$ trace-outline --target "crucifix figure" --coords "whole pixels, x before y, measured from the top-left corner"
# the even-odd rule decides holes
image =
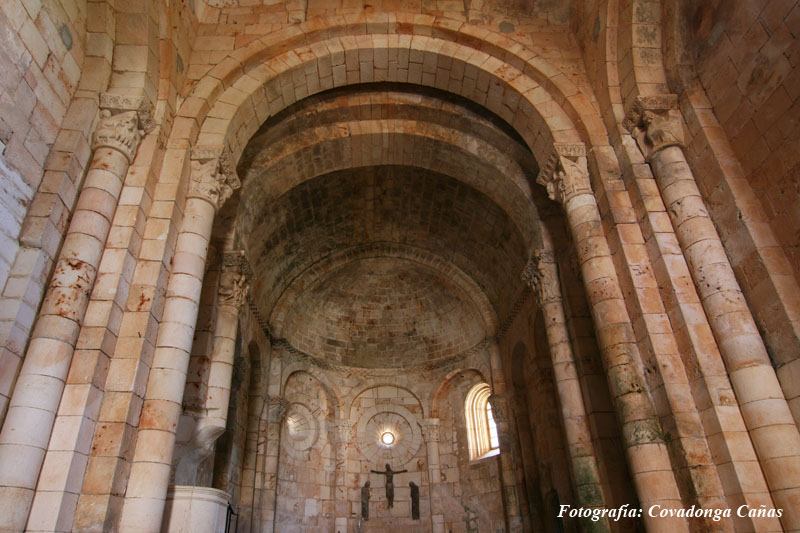
[[[404,473],[408,471],[406,469],[399,471],[393,471],[388,463],[384,465],[387,470],[383,471],[371,470],[372,473],[380,474],[386,476],[385,488],[386,486],[386,495],[388,503],[388,508],[393,508],[393,503],[394,495],[393,478],[394,474]]]

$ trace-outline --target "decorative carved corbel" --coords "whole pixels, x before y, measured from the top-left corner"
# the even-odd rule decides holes
[[[640,96],[636,98],[623,123],[637,142],[640,150],[648,163],[655,154],[668,147],[673,146],[684,147],[684,134],[681,115],[677,107],[677,96],[673,94],[666,95]]]
[[[240,187],[241,183],[231,161],[230,153],[226,150],[212,148],[196,147],[192,152],[191,170],[189,196],[202,198],[209,201],[218,211],[227,200],[231,197],[234,191]]]
[[[585,146],[581,143],[554,143],[554,150],[537,177],[537,183],[544,186],[550,199],[565,205],[571,198],[583,194],[592,194],[588,170],[588,163]]]

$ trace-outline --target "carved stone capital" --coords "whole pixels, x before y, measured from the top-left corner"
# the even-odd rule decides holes
[[[281,423],[288,409],[289,403],[285,398],[276,396],[270,396],[268,399],[267,413],[268,419],[268,423],[279,424]]]
[[[529,285],[536,295],[540,305],[550,302],[561,300],[557,265],[553,252],[549,250],[535,250],[522,273],[522,280]]]
[[[240,187],[241,183],[231,161],[231,157],[229,151],[197,146],[192,152],[190,184],[188,196],[204,199],[212,204],[218,211],[236,189]]]
[[[227,253],[223,255],[222,273],[221,273],[218,291],[219,301],[220,305],[228,305],[239,309],[244,301],[249,289],[246,276],[243,270],[242,265],[240,260],[241,252],[235,252],[233,253]]]
[[[590,184],[585,146],[581,143],[570,144],[564,143],[555,143],[552,155],[541,170],[537,179],[537,183],[545,187],[550,199],[565,205],[571,198],[583,194],[593,194]]]
[[[656,154],[669,146],[684,146],[684,135],[681,115],[677,107],[677,96],[672,94],[644,96],[637,97],[627,114],[623,124],[635,139],[647,162]]]
[[[420,425],[424,438],[426,442],[439,442],[440,436],[440,419],[436,418],[429,418],[420,420]]]
[[[634,100],[630,108],[627,110],[623,125],[630,133],[642,123],[643,115],[645,111],[651,111],[657,113],[663,113],[677,108],[678,100],[676,94],[659,94],[661,95],[637,96]]]
[[[118,114],[123,112],[132,111],[136,112],[140,129],[148,134],[154,128],[153,113],[153,106],[149,99],[143,95],[128,95],[109,93],[101,93],[99,98],[100,108],[109,110],[113,114]]]
[[[337,442],[341,444],[347,444],[352,440],[354,433],[353,420],[337,419],[333,423],[336,434]]]
[[[111,148],[123,153],[130,165],[134,158],[141,139],[142,133],[138,128],[138,119],[135,111],[127,111],[113,116],[109,110],[104,109],[96,126],[92,143],[93,150],[103,147]]]

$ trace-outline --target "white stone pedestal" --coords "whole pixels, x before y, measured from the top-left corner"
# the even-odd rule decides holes
[[[227,505],[231,495],[223,491],[207,487],[187,486],[171,486],[168,491],[161,533],[223,533],[225,528]]]

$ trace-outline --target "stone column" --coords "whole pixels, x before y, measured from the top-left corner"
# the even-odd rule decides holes
[[[500,350],[497,342],[491,342],[488,347],[492,386],[493,393],[489,398],[497,431],[500,451],[499,457],[500,471],[500,477],[503,489],[503,498],[510,532],[522,531],[523,525],[518,487],[516,481],[516,465],[520,462],[514,457],[515,453],[510,436],[508,413],[508,406],[505,400],[506,386],[502,367]]]
[[[438,489],[441,479],[441,468],[439,448],[440,430],[440,419],[436,418],[430,418],[421,420],[420,424],[426,445],[428,466],[430,503],[431,509],[432,533],[444,533],[444,517],[441,505],[441,500]]]
[[[520,500],[520,491],[517,485],[517,475],[519,462],[514,455],[508,416],[508,407],[504,393],[493,393],[488,400],[492,409],[492,413],[496,426],[500,450],[499,459],[501,471],[501,479],[503,486],[503,496],[506,508],[509,532],[523,532],[523,521]]]
[[[267,437],[264,467],[264,480],[261,513],[261,530],[265,533],[272,533],[275,527],[277,496],[281,430],[283,420],[286,414],[288,403],[282,396],[269,396],[267,400]]]
[[[175,442],[175,433],[180,416],[187,372],[196,322],[210,236],[216,211],[239,185],[239,181],[223,155],[197,151],[193,156],[189,186],[181,226],[172,260],[172,270],[167,287],[167,294],[139,424],[139,429],[120,524],[122,530],[156,533],[160,531]]]
[[[196,421],[191,441],[178,446],[179,452],[182,457],[178,462],[174,481],[176,485],[196,485],[198,469],[207,458],[215,452],[216,441],[225,432],[232,379],[239,311],[244,300],[248,289],[246,279],[242,271],[241,252],[230,252],[223,255],[222,273],[218,288],[217,311],[211,358],[201,414]]]
[[[637,368],[638,355],[633,329],[602,225],[602,220],[590,184],[585,146],[581,144],[566,144],[556,143],[553,153],[540,172],[537,182],[545,186],[551,199],[559,202],[565,210],[570,233],[578,253],[583,281],[590,306],[611,393],[622,432],[622,437],[635,487],[642,507],[646,509],[653,505],[659,505],[665,508],[683,508],[660,425],[643,378]],[[644,520],[648,531],[688,531],[686,519],[651,518],[645,513]]]
[[[135,156],[143,132],[139,130],[139,116],[132,109],[112,115],[110,109],[103,109],[91,143],[94,154],[30,341],[0,436],[0,505],[5,511],[0,514],[0,531],[20,531],[24,529],[29,510],[80,329],[127,171]]]
[[[605,508],[605,501],[599,475],[599,470],[574,357],[567,328],[556,262],[552,251],[537,250],[523,273],[523,279],[533,290],[542,311],[553,369],[554,379],[559,399],[573,478],[579,505],[586,508]],[[582,520],[587,531],[610,531],[606,517],[594,523],[588,518]]]
[[[514,418],[520,451],[520,461],[519,468],[523,474],[524,480],[521,488],[525,493],[528,505],[528,513],[532,524],[542,523],[545,519],[541,494],[541,483],[539,474],[537,450],[530,427],[529,412],[530,411],[526,391],[516,389],[512,399],[512,410]]]
[[[650,164],[718,345],[775,505],[784,510],[781,522],[787,530],[800,530],[800,435],[762,339],[709,214],[683,151],[683,126],[675,95],[639,97],[626,120],[626,125],[636,139],[646,161]]]
[[[350,503],[348,499],[347,472],[347,457],[348,447],[353,438],[354,434],[353,421],[348,419],[336,419],[334,423],[336,437],[334,495],[335,515],[335,528],[338,533],[346,533],[349,531],[348,524],[348,519],[350,515]]]
[[[222,272],[218,290],[217,316],[215,325],[214,338],[204,410],[205,414],[198,423],[198,430],[208,427],[217,427],[224,431],[226,426],[231,387],[239,313],[248,291],[247,281],[241,265],[242,251],[223,254]]]
[[[253,491],[252,498],[249,499],[250,515],[249,528],[244,531],[261,531],[262,518],[261,515],[261,503],[263,498],[264,486],[264,468],[266,448],[267,420],[267,403],[264,397],[260,400],[261,409],[256,418],[255,425],[256,429],[255,436],[255,447],[252,458],[254,472],[253,473]]]
[[[265,391],[262,377],[267,369],[253,366],[248,396],[248,414],[247,418],[246,443],[242,459],[242,478],[240,493],[239,520],[242,525],[242,531],[257,531],[258,519],[257,494],[261,492],[262,482],[262,473],[258,467],[259,449],[263,444],[261,433]]]

